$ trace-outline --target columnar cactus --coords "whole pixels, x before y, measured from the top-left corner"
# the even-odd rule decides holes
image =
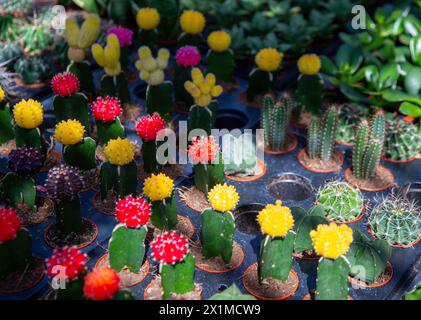
[[[420,207],[406,197],[392,194],[390,195],[380,203],[373,208],[368,218],[368,223],[372,231],[377,238],[386,240],[391,245],[396,245],[407,246],[417,241],[420,236],[421,224],[421,211]]]
[[[120,53],[120,63],[123,70],[128,68],[129,62],[129,50],[132,43],[133,33],[130,29],[118,26],[116,27],[112,27],[107,30],[107,35],[113,34],[117,36],[121,48]]]
[[[386,121],[387,128],[386,133],[384,150],[385,148],[384,156],[388,159],[396,161],[406,161],[414,158],[417,154],[421,153],[421,129],[412,123],[400,118],[397,118]]]
[[[301,56],[297,63],[300,74],[298,81],[296,95],[298,108],[314,115],[320,115],[322,111],[323,87],[323,81],[321,76],[319,73],[321,66],[321,60],[316,54],[306,54]]]
[[[161,166],[157,160],[157,148],[159,145],[156,140],[157,136],[160,131],[165,129],[165,121],[160,117],[158,113],[154,113],[153,115],[147,115],[143,117],[137,122],[136,127],[137,132],[138,136],[142,139],[142,147],[143,167],[145,172],[150,173],[157,172]]]
[[[101,80],[101,96],[114,96],[118,98],[123,105],[130,102],[130,93],[128,87],[128,82],[124,73],[122,73],[120,60],[121,50],[120,44],[118,38],[115,34],[109,34],[107,37],[107,42],[104,48],[99,44],[97,43],[93,45],[91,50],[94,58],[98,65],[104,69],[105,74]]]
[[[88,102],[86,96],[78,92],[80,85],[78,78],[70,72],[63,72],[55,75],[52,80],[52,88],[55,94],[53,101],[54,114],[57,122],[59,122],[71,119],[75,119],[82,123],[89,134],[90,130],[90,126],[88,110]]]
[[[68,53],[68,57],[71,62],[67,69],[78,77],[80,84],[81,91],[87,93],[89,97],[93,97],[95,89],[93,81],[92,72],[89,62],[85,61],[86,51],[95,41],[99,34],[101,21],[98,15],[92,14],[86,18],[81,27],[80,28],[75,17],[67,18],[65,32],[64,34],[69,46]]]
[[[155,49],[157,44],[158,33],[157,29],[159,25],[160,21],[160,15],[157,9],[153,8],[146,7],[142,8],[137,12],[136,19],[139,29],[140,27],[139,36],[140,43],[142,46],[146,46],[152,49]]]
[[[192,291],[195,286],[194,282],[195,262],[193,255],[189,252],[188,241],[186,238],[174,232],[169,233],[167,232],[157,236],[157,237],[151,244],[153,259],[160,263],[161,284],[163,291],[162,299],[169,299],[178,295],[182,295]]]
[[[43,165],[43,158],[37,150],[33,148],[18,148],[10,152],[8,164],[10,171],[2,180],[1,183],[4,198],[7,204],[16,207],[20,207],[22,206],[32,211],[36,210],[36,192],[34,176],[40,170]]]
[[[334,106],[329,107],[324,116],[321,120],[317,119],[313,119],[310,124],[308,135],[308,143],[307,150],[308,156],[312,159],[320,159],[323,161],[327,161],[331,159],[336,139],[337,132],[338,118],[337,108]]]
[[[218,83],[224,83],[229,84],[233,83],[234,79],[234,69],[235,67],[234,54],[230,47],[232,40],[230,34],[224,31],[213,31],[208,37],[207,42],[210,48],[206,58],[206,69],[207,73],[211,73],[215,75]]]
[[[272,96],[266,95],[263,100],[263,106],[261,123],[264,133],[265,147],[273,151],[278,151],[285,150],[288,140],[288,133],[290,125],[291,115],[293,103],[290,97],[286,95],[282,96],[276,103]]]
[[[84,179],[80,171],[76,168],[62,164],[51,169],[48,174],[45,184],[47,194],[55,202],[55,210],[58,229],[66,236],[72,233],[80,235],[86,230],[82,221],[79,193],[83,190],[85,183]]]
[[[255,57],[255,62],[258,67],[252,70],[249,76],[249,82],[247,90],[247,99],[249,102],[253,102],[257,96],[267,94],[272,90],[274,78],[274,74],[279,68],[281,64],[283,58],[283,54],[275,49],[271,48],[266,48],[261,50],[257,53]]]
[[[121,107],[120,102],[117,98],[113,97],[99,97],[92,103],[91,108],[95,121],[97,128],[97,133],[100,145],[104,145],[112,139],[123,138],[125,137],[125,132],[124,128],[121,123],[119,116],[121,113]]]
[[[216,85],[216,77],[212,74],[207,74],[205,77],[199,68],[194,68],[191,73],[192,81],[186,81],[185,88],[194,99],[195,104],[191,106],[188,119],[188,132],[195,130],[203,130],[203,132],[198,132],[193,136],[197,136],[205,134],[210,135],[211,131],[215,123],[216,114],[218,107],[218,103],[216,99],[213,99],[221,95],[223,90],[221,86]]]
[[[363,196],[360,190],[351,186],[351,185],[345,182],[337,181],[332,181],[324,185],[318,192],[316,197],[317,201],[325,210],[327,218],[336,222],[350,222],[354,220],[362,213],[364,206]]]
[[[205,16],[201,13],[197,11],[191,10],[185,10],[180,17],[180,26],[182,30],[182,33],[179,38],[177,42],[178,48],[187,45],[191,45],[197,47],[199,47],[203,40],[203,38],[201,34],[205,28],[206,22]]]
[[[152,203],[151,221],[155,227],[161,230],[170,230],[174,228],[178,222],[175,200],[174,183],[172,179],[162,173],[157,174],[153,174],[144,181],[144,186],[143,193]]]
[[[338,226],[334,222],[327,225],[318,225],[317,229],[309,232],[313,243],[314,250],[322,257],[319,261],[317,272],[316,300],[348,300],[348,276],[350,269],[350,265],[344,255],[348,252],[350,244],[353,240],[352,229],[345,225]]]
[[[0,280],[4,279],[15,272],[22,272],[30,270],[34,264],[34,260],[32,254],[32,241],[30,233],[25,229],[20,228],[22,225],[20,220],[15,211],[16,210],[5,208],[0,208],[0,257],[1,261],[0,268]]]
[[[358,105],[350,103],[342,104],[338,107],[339,117],[337,137],[337,141],[348,144],[353,144],[355,140],[355,133],[357,126],[361,119],[365,118],[367,114],[366,113],[364,108]]]
[[[135,196],[136,192],[137,180],[137,167],[134,161],[134,149],[130,140],[126,139],[116,138],[108,141],[104,151],[105,157],[107,161],[102,164],[100,170],[100,181],[101,179],[100,187],[101,199],[104,200],[108,196],[109,192],[114,192],[119,198],[123,198],[130,194]]]
[[[63,144],[64,148],[63,153],[65,163],[78,168],[83,171],[91,170],[96,168],[96,160],[95,156],[96,148],[96,143],[91,137],[84,137],[85,127],[77,120],[67,120],[56,124],[55,135],[56,140]]]
[[[231,211],[238,204],[239,196],[234,186],[218,184],[208,193],[208,199],[212,208],[206,209],[201,213],[202,223],[201,238],[202,248],[202,252],[205,258],[208,259],[220,256],[226,264],[231,261],[233,249],[233,239],[235,227],[235,220]]]
[[[87,255],[78,250],[76,246],[70,247],[65,246],[65,247],[58,249],[54,249],[52,256],[45,260],[47,268],[46,273],[51,278],[54,285],[58,287],[55,291],[57,300],[80,300],[84,298],[83,293],[83,285],[84,277],[86,274],[86,269]],[[66,285],[62,288],[63,282]]]
[[[139,60],[136,63],[136,67],[140,72],[140,78],[148,84],[146,95],[146,106],[148,114],[152,114],[156,112],[168,122],[172,120],[173,92],[173,84],[169,81],[164,81],[165,79],[164,70],[167,68],[170,55],[170,52],[166,49],[160,49],[156,58],[153,57],[150,47],[143,46],[138,51]]]
[[[124,268],[128,268],[131,272],[138,273],[144,259],[145,251],[145,246],[144,241],[147,234],[147,229],[146,224],[149,220],[150,214],[150,204],[141,198],[136,198],[130,195],[118,201],[116,205],[116,217],[119,223],[114,229],[109,244],[109,260],[111,268],[119,272]]]
[[[188,153],[194,165],[194,179],[196,188],[205,194],[207,194],[214,186],[223,182],[224,176],[224,165],[221,160],[221,155],[219,151],[219,147],[212,135],[208,137],[195,137],[193,140],[191,145],[188,150]]]
[[[14,139],[14,133],[12,121],[10,108],[6,100],[5,94],[3,89],[0,85],[0,145],[1,145],[9,141]]]
[[[291,229],[294,225],[294,219],[289,208],[283,205],[279,199],[275,204],[269,204],[259,212],[257,219],[262,231],[263,235],[260,248],[259,265],[259,281],[263,283],[269,278],[285,281],[288,279],[293,261],[292,254],[294,246],[295,234]]]

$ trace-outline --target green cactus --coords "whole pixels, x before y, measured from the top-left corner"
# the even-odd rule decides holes
[[[421,129],[412,123],[399,118],[397,118],[386,121],[387,128],[385,140],[385,150],[384,154],[387,159],[398,161],[405,161],[414,158],[417,154],[421,153]]]
[[[406,196],[391,194],[380,203],[373,208],[368,218],[368,223],[372,231],[377,238],[386,240],[391,245],[408,245],[416,241],[420,237],[421,221],[420,217],[421,209],[415,203],[408,200]]]
[[[36,25],[38,24],[33,25],[27,24],[22,28],[21,33],[21,38],[23,49],[26,54],[39,56],[43,54],[46,50],[50,49],[54,42],[54,33],[43,25]]]
[[[14,207],[18,207],[24,205],[28,209],[32,211],[36,211],[36,194],[35,181],[33,177],[29,176],[20,176],[13,172],[9,172],[1,181],[3,195],[6,203]]]
[[[0,48],[0,64],[4,65],[4,66],[9,68],[10,67],[15,63],[17,59],[21,57],[23,53],[22,52],[21,46],[19,42],[9,42],[11,43],[6,43],[2,45],[2,48]]]
[[[86,132],[90,133],[90,124],[88,110],[88,101],[85,95],[80,93],[76,93],[76,94],[68,96],[61,96],[55,95],[53,101],[53,108],[57,123],[71,119],[75,119],[82,123],[85,128]]]
[[[229,263],[231,260],[233,249],[233,239],[235,227],[235,220],[231,212],[226,212],[222,213],[211,209],[205,209],[201,215],[202,221],[201,239],[202,245],[202,252],[206,259],[219,256],[222,258],[225,263]]]
[[[114,228],[109,244],[109,260],[111,268],[119,272],[126,267],[133,273],[138,273],[144,259],[145,253],[145,245],[144,243],[147,232],[146,226],[142,226],[138,228],[129,228],[124,225],[120,224]]]
[[[33,5],[33,1],[29,0],[2,0],[1,4],[0,5],[0,11],[4,11],[6,14],[10,14],[18,16],[22,15],[26,13],[31,9]]]
[[[5,101],[0,101],[0,145],[1,145],[13,139],[14,139],[14,132],[11,115],[10,108],[7,102],[4,100]]]
[[[214,186],[218,184],[223,183],[224,179],[224,162],[220,153],[217,157],[219,158],[216,163],[204,164],[200,163],[194,164],[194,177],[195,187],[199,190],[205,194],[207,194]]]
[[[113,165],[108,162],[104,162],[101,166],[100,171],[100,181],[101,179],[100,188],[101,198],[102,200],[106,199],[109,192],[112,191],[120,198],[124,198],[126,196],[131,194],[134,195],[136,194],[137,179],[137,164],[133,161],[128,164],[123,166],[119,166]]]
[[[340,257],[334,260],[322,258],[319,262],[317,270],[317,279],[316,290],[315,294],[316,300],[348,300],[348,275],[350,270],[350,266],[348,262],[344,256],[340,256]]]
[[[33,57],[22,57],[18,59],[14,65],[14,70],[19,76],[25,84],[31,84],[44,83],[49,77],[51,68],[45,57],[31,56]]]
[[[345,182],[337,181],[331,181],[324,185],[318,192],[316,197],[317,201],[324,209],[328,219],[338,222],[350,222],[357,218],[361,213],[364,207],[364,203],[363,196],[360,190],[351,186],[351,185]]]
[[[257,299],[253,296],[248,294],[242,294],[241,292],[235,284],[232,285],[232,286],[228,288],[221,292],[214,294],[211,298],[210,296],[209,300],[255,300]]]
[[[74,199],[55,199],[55,209],[56,221],[58,228],[62,234],[66,236],[72,234],[82,234],[85,230],[81,214],[81,206],[79,197],[75,197]]]
[[[10,15],[3,15],[1,16],[0,17],[0,41],[2,41],[6,43],[12,43],[12,42],[17,40],[19,35],[19,30],[21,22],[20,20]]]
[[[146,141],[146,140],[142,142],[141,150],[143,161],[143,168],[145,172],[150,173],[156,173],[160,171],[161,165],[158,163],[156,155],[157,151],[158,145],[157,141]]]
[[[364,108],[356,104],[351,103],[347,103],[339,106],[339,119],[337,137],[337,141],[349,144],[353,144],[355,139],[355,132],[359,122],[367,116],[366,108]]]
[[[195,287],[194,283],[195,261],[193,255],[189,252],[184,259],[174,264],[161,264],[161,283],[163,290],[163,299],[169,299],[174,294],[184,294],[192,291]]]
[[[363,177],[363,161],[366,149],[369,139],[369,135],[370,129],[369,124],[367,120],[363,119],[360,123],[357,128],[355,140],[354,147],[352,154],[352,162],[353,174],[358,177]]]
[[[183,32],[179,37],[177,41],[177,47],[181,47],[189,45],[190,46],[200,47],[200,46],[204,41],[202,34],[188,34]]]
[[[122,140],[125,136],[125,130],[118,116],[116,119],[111,121],[107,121],[95,120],[97,131],[98,141],[100,145],[106,145],[109,141],[113,139],[122,138]]]
[[[45,141],[39,128],[28,129],[22,128],[15,124],[14,126],[14,130],[16,145],[18,147],[31,147],[37,149],[40,153],[45,155],[46,149]]]
[[[72,62],[69,66],[68,64],[67,70],[77,76],[80,84],[80,91],[86,94],[89,99],[92,99],[95,95],[95,88],[93,80],[92,69],[90,63],[86,61],[80,62]]]
[[[63,151],[64,161],[67,164],[78,168],[83,171],[91,170],[96,168],[96,157],[95,159],[96,151],[96,143],[91,137],[87,137],[77,144],[65,146]]]
[[[128,82],[125,73],[120,73],[119,75],[115,76],[104,75],[101,81],[101,95],[104,97],[109,96],[118,98],[122,105],[130,103],[130,94],[128,86]]]
[[[206,72],[214,74],[218,82],[230,84],[234,82],[234,75],[233,77],[235,67],[234,54],[232,50],[226,50],[228,51],[221,52],[209,51],[206,60],[207,65],[206,66]]]
[[[180,0],[148,0],[148,5],[152,7],[157,9],[160,15],[160,23],[158,27],[158,30],[160,38],[166,40],[171,39],[175,39],[175,36],[178,30],[178,22],[180,10]]]
[[[151,221],[153,225],[157,228],[161,230],[171,230],[177,225],[178,221],[177,210],[175,200],[175,193],[173,192],[171,196],[161,201],[152,201],[151,211]]]
[[[216,115],[218,108],[218,102],[215,100],[213,100],[208,107],[203,107],[196,105],[194,105],[190,108],[187,125],[189,134],[192,130],[199,129],[203,130],[207,135],[211,135],[211,131],[215,126]]]
[[[192,96],[188,93],[184,86],[185,82],[192,80],[191,75],[192,67],[186,67],[180,66],[175,62],[174,69],[174,80],[173,78],[174,87],[175,101],[178,103],[183,103],[185,107],[185,111],[188,112],[190,106],[194,105],[194,100]]]
[[[272,96],[268,95],[264,97],[262,115],[261,121],[264,132],[265,144],[268,149],[274,151],[280,151],[285,149],[287,142],[289,126],[290,126],[291,114],[293,106],[293,103],[289,95],[285,95],[280,98],[276,104]]]
[[[385,115],[383,111],[382,110],[378,110],[373,116],[371,122],[371,139],[377,138],[383,144],[385,138],[386,128]]]
[[[296,95],[297,103],[300,109],[310,113],[313,115],[320,115],[322,111],[323,89],[324,84],[322,78],[319,74],[313,75],[307,75],[301,74],[298,80]]]
[[[249,76],[249,81],[247,90],[246,95],[247,93],[247,99],[249,102],[253,102],[257,96],[262,95],[269,93],[272,89],[274,79],[274,75],[272,73],[261,70],[257,68],[252,70]]]
[[[310,158],[315,159],[320,159],[323,161],[327,161],[331,159],[334,148],[337,133],[338,115],[337,110],[335,106],[329,107],[324,116],[321,120],[315,119],[311,120],[308,136],[308,154]]]
[[[173,95],[173,86],[170,81],[166,81],[158,85],[149,85],[147,89],[146,95],[146,99],[147,113],[153,115],[156,111],[166,122],[170,122],[172,119]]]
[[[158,31],[156,29],[148,30],[140,29],[138,33],[139,44],[142,46],[146,46],[155,51],[157,48]]]
[[[371,240],[360,231],[358,230],[353,235],[354,239],[346,256],[349,261],[351,266],[350,275],[357,279],[365,282],[369,284],[375,283],[379,276],[385,271],[387,263],[390,259],[392,255],[392,249],[385,240]]]
[[[256,149],[252,134],[250,133],[244,133],[237,138],[233,135],[229,134],[223,135],[222,142],[222,147],[223,167],[224,173],[230,176],[242,177],[256,175],[257,158]]]

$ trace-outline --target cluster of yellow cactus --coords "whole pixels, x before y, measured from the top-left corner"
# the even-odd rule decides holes
[[[291,211],[288,207],[282,205],[282,201],[278,200],[273,204],[268,204],[264,209],[259,212],[257,219],[263,233],[268,235],[272,237],[282,237],[286,236],[289,231],[294,225],[294,220]]]
[[[272,48],[266,48],[260,50],[255,57],[255,62],[259,69],[268,72],[273,72],[277,70],[279,68],[283,58],[283,54],[277,50]]]
[[[158,27],[158,26],[160,22],[160,15],[157,9],[153,8],[145,7],[146,8],[142,8],[137,12],[136,19],[137,23],[140,29],[145,30],[152,30]]]
[[[0,102],[2,102],[4,100],[5,96],[3,88],[0,86]]]
[[[121,166],[127,165],[134,160],[134,148],[130,140],[126,139],[116,138],[118,139],[113,139],[108,142],[104,150],[104,154],[108,162],[114,165]]]
[[[334,223],[330,223],[329,225],[318,225],[317,229],[310,232],[310,236],[312,240],[313,246],[317,254],[329,259],[336,259],[347,252],[351,243],[353,240],[352,229],[345,225],[338,225]]]
[[[85,58],[85,49],[91,46],[99,35],[101,22],[99,16],[95,14],[91,14],[85,20],[80,29],[77,20],[73,17],[66,19],[66,26],[64,35],[69,45],[68,56],[70,60],[76,62],[82,62]]]
[[[37,127],[42,124],[43,120],[43,107],[41,103],[32,99],[27,100],[22,100],[15,105],[13,112],[15,121],[18,126],[22,128],[29,129],[33,129]]]
[[[161,201],[171,196],[174,188],[174,184],[173,180],[164,174],[160,173],[158,174],[153,174],[148,178],[144,182],[144,187],[143,191],[146,196],[152,201]]]
[[[207,107],[211,102],[213,97],[217,97],[221,95],[223,90],[221,86],[216,84],[216,79],[214,75],[210,73],[204,77],[202,71],[198,68],[193,68],[191,74],[193,81],[186,81],[184,86],[194,99],[196,105],[203,107]]]
[[[297,63],[300,73],[306,75],[314,75],[318,74],[321,68],[321,61],[318,55],[314,54],[305,54],[300,57],[300,58]]]
[[[97,43],[92,46],[92,53],[95,60],[99,66],[103,67],[106,74],[110,76],[116,76],[121,73],[120,54],[120,46],[118,38],[115,34],[110,34],[107,38],[107,43],[104,48],[99,44]]]
[[[150,85],[157,85],[161,84],[165,80],[164,71],[167,67],[170,56],[170,52],[166,49],[163,48],[158,51],[157,59],[153,57],[150,48],[146,46],[142,46],[138,51],[139,60],[136,63],[136,67],[140,72],[140,78],[146,82]]]
[[[85,129],[83,125],[77,120],[69,120],[65,121],[62,121],[56,125],[55,132],[55,139],[64,145],[73,145],[78,143],[82,141],[84,134]]]
[[[223,31],[213,31],[208,37],[207,42],[212,51],[219,52],[223,52],[229,49],[230,46],[232,41],[231,37],[227,32]]]
[[[180,17],[180,25],[183,32],[189,34],[194,35],[202,33],[203,30],[205,26],[206,22],[205,18],[203,14],[197,11],[191,10],[185,10]]]
[[[234,186],[225,184],[218,184],[209,191],[208,196],[208,200],[213,209],[221,212],[225,212],[233,210],[239,201],[239,196]]]

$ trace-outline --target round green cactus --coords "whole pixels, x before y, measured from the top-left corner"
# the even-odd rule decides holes
[[[323,186],[317,193],[317,200],[320,205],[322,205],[325,210],[327,218],[334,221],[341,222],[350,222],[359,216],[363,209],[364,205],[363,195],[359,189],[353,187],[348,183],[340,181],[332,181]]]
[[[342,143],[349,144],[353,144],[355,137],[355,131],[358,124],[361,119],[366,117],[368,115],[363,108],[356,104],[351,103],[347,103],[339,106],[339,118],[337,134],[337,141]]]
[[[414,157],[421,152],[421,130],[415,125],[402,119],[393,119],[387,121],[387,127],[385,141],[385,152],[384,154],[386,158],[397,161],[404,161],[410,159]]]

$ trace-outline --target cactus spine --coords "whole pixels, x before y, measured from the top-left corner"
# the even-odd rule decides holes
[[[394,119],[387,121],[387,130],[385,140],[385,157],[392,160],[399,161],[405,161],[414,158],[417,154],[421,152],[421,131],[416,125],[399,118]]]

